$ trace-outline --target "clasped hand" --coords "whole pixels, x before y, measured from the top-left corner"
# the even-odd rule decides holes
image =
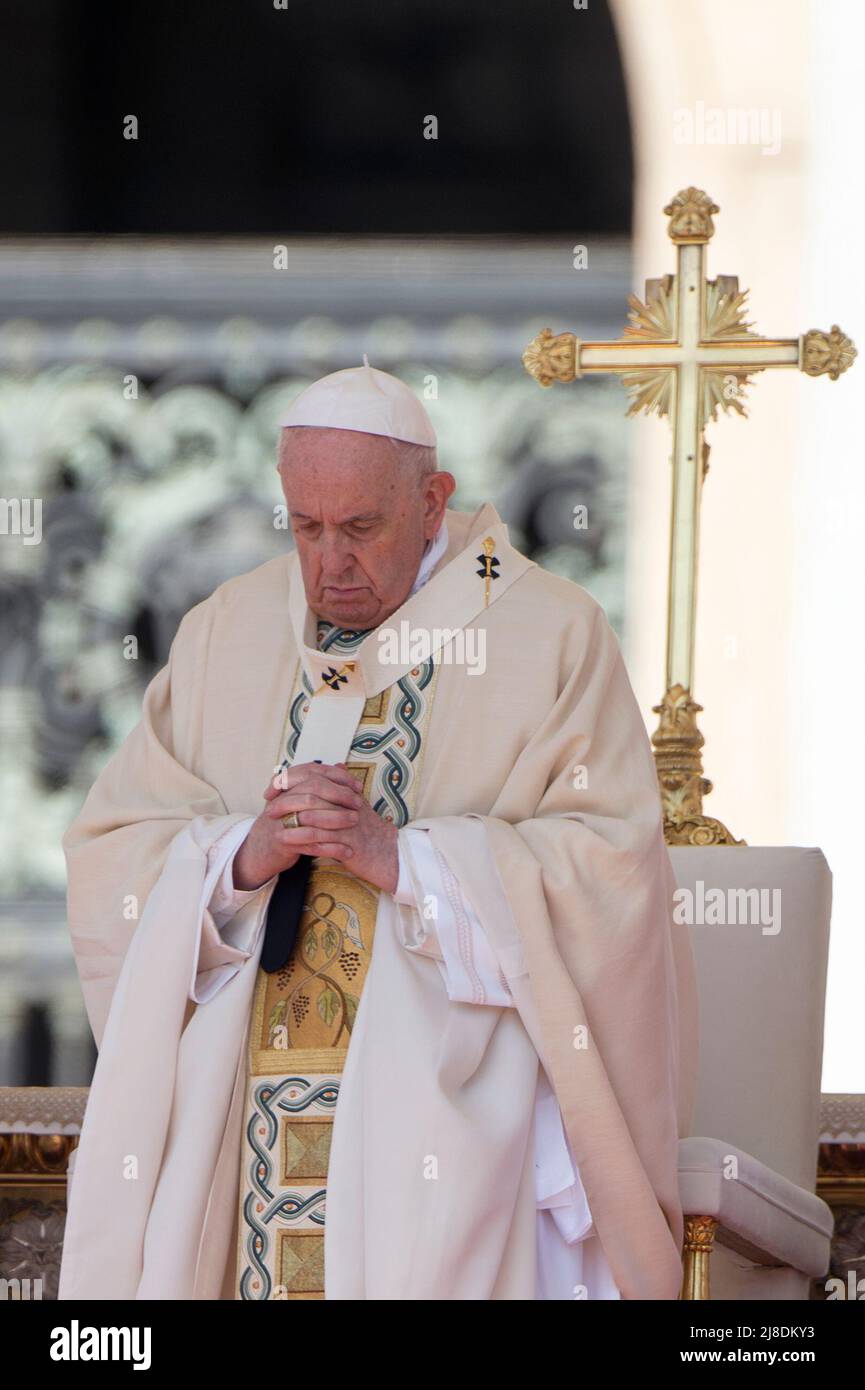
[[[302,854],[327,857],[346,863],[353,874],[392,894],[397,889],[398,875],[397,828],[379,816],[362,795],[356,779],[342,763],[331,765],[314,762],[280,770],[264,792],[266,804],[235,856],[233,874],[235,888],[243,890],[258,888],[275,874],[291,867]],[[298,828],[286,828],[281,820],[294,811],[300,823]]]

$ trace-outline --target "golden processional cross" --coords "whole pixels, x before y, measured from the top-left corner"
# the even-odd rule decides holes
[[[673,436],[671,518],[665,696],[652,710],[661,717],[653,741],[664,810],[666,840],[670,844],[740,844],[718,820],[702,815],[702,799],[713,787],[702,774],[701,747],[705,741],[696,724],[701,707],[692,696],[694,658],[700,499],[710,451],[703,437],[707,423],[716,418],[718,408],[745,414],[741,392],[753,373],[772,367],[795,367],[812,376],[826,374],[834,380],[851,365],[857,350],[836,324],[828,333],[813,329],[797,339],[769,339],[754,333],[745,318],[746,291],[739,292],[736,276],[706,280],[705,247],[715,232],[711,216],[720,210],[704,191],[691,187],[679,192],[663,210],[669,220],[668,234],[677,248],[677,273],[646,282],[645,303],[630,295],[630,323],[619,341],[582,342],[571,333],[554,334],[545,328],[523,353],[523,364],[542,386],[573,381],[588,373],[619,372],[632,400],[627,414],[656,411],[670,420]]]

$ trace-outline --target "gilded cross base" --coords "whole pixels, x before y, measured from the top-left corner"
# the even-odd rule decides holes
[[[659,727],[652,737],[663,806],[665,838],[668,845],[706,846],[711,845],[744,845],[745,841],[736,839],[720,821],[702,814],[702,798],[712,790],[712,782],[703,775],[701,754],[704,738],[697,725],[696,716],[703,709],[680,684],[668,689],[661,703],[652,708],[660,717]]]

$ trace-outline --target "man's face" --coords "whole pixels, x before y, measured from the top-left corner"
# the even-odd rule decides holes
[[[280,444],[279,475],[291,520],[309,607],[319,616],[344,628],[376,628],[404,602],[415,579],[426,542],[436,534],[456,480],[445,471],[426,475],[420,483],[414,469],[400,464],[393,446],[382,436],[341,429],[283,429]]]

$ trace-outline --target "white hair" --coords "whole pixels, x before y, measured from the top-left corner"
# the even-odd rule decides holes
[[[388,436],[389,441],[396,452],[400,463],[403,468],[415,470],[419,483],[429,474],[438,470],[438,463],[436,447],[423,445],[393,438]]]

